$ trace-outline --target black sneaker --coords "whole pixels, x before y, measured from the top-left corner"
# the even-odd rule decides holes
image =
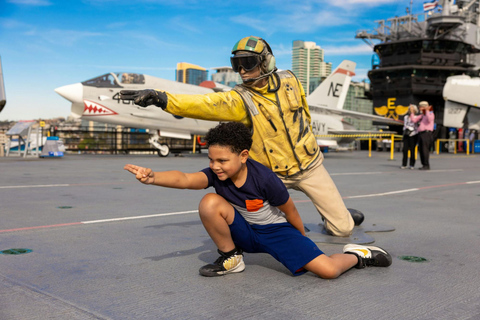
[[[243,251],[239,249],[235,249],[227,253],[217,250],[221,256],[212,264],[205,265],[199,269],[199,273],[203,276],[209,277],[220,276],[230,273],[238,273],[244,271],[245,265],[243,259]]]
[[[367,266],[384,267],[389,267],[392,263],[392,259],[390,254],[382,248],[374,246],[366,246],[355,244],[348,244],[343,247],[343,252],[356,255],[358,258],[358,262],[355,267],[359,269],[364,268]]]

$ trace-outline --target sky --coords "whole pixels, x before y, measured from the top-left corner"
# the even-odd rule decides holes
[[[292,42],[296,40],[313,41],[324,50],[326,62],[331,62],[333,70],[345,59],[357,62],[355,81],[368,80],[367,73],[371,66],[373,49],[362,40],[354,38],[359,29],[372,31],[378,26],[374,21],[404,15],[411,0],[241,0],[80,0],[0,0],[0,55],[2,63],[7,103],[0,115],[0,120],[17,121],[69,117],[71,103],[55,93],[54,88],[84,81],[109,72],[137,72],[175,81],[175,71],[177,62],[188,62],[208,69],[223,66],[229,66],[232,46],[241,38],[252,35],[264,38],[271,46],[279,69],[291,69]],[[421,14],[423,1],[413,0],[412,12]],[[209,76],[215,71],[209,70]]]

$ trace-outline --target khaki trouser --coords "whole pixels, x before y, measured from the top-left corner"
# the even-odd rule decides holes
[[[338,236],[350,236],[354,227],[354,222],[349,211],[348,211],[336,186],[327,171],[323,165],[323,156],[321,153],[319,157],[312,165],[309,169],[301,172],[290,177],[278,176],[283,181],[287,188],[289,188],[304,192],[311,200],[324,220],[324,224],[327,231],[333,235]]]

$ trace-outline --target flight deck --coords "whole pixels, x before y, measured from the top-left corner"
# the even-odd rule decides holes
[[[390,251],[394,263],[388,268],[351,269],[335,280],[324,280],[310,273],[296,277],[272,257],[265,254],[245,254],[246,269],[242,273],[213,278],[201,277],[197,271],[200,267],[217,259],[216,247],[204,229],[198,217],[198,204],[203,195],[214,190],[176,190],[141,184],[122,167],[128,163],[149,167],[156,171],[171,170],[198,171],[209,165],[206,154],[160,157],[152,155],[88,155],[66,154],[63,158],[0,157],[0,320],[33,319],[321,319],[480,319],[480,280],[478,266],[480,255],[480,154],[431,154],[431,171],[401,170],[401,154],[397,152],[393,161],[388,152],[374,152],[370,159],[366,151],[326,153],[324,163],[336,184],[348,208],[358,209],[365,214],[364,224],[393,226],[395,231],[366,233],[374,239],[373,244]],[[317,225],[321,219],[310,200],[301,192],[290,190],[305,225]],[[344,245],[327,241],[316,243],[327,254],[340,253]]]

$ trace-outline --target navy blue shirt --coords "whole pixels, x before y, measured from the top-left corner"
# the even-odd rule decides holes
[[[224,181],[219,180],[216,174],[210,168],[206,168],[200,171],[205,173],[208,179],[208,187],[213,186],[216,192],[234,206],[250,224],[259,224],[261,225],[286,222],[284,215],[277,207],[286,203],[290,196],[283,182],[270,169],[259,163],[251,159],[247,159],[247,178],[243,186],[238,189],[230,178]]]

